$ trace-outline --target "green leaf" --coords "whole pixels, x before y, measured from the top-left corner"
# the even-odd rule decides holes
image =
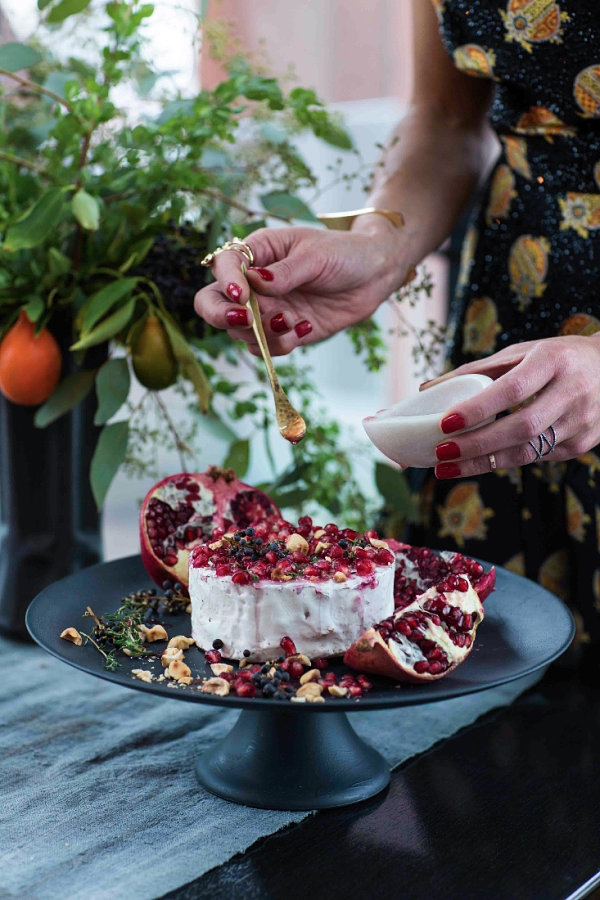
[[[386,504],[390,509],[404,514],[411,517],[416,516],[417,510],[415,501],[411,494],[407,481],[402,472],[378,461],[375,466],[375,483]]]
[[[96,323],[105,314],[119,301],[131,293],[137,283],[137,278],[130,277],[113,281],[89,297],[80,314],[81,330],[85,335]]]
[[[181,374],[191,382],[196,392],[203,412],[208,413],[212,392],[207,378],[199,362],[185,337],[171,318],[160,309],[158,313],[165,327],[176,359],[180,366]]]
[[[0,67],[11,72],[15,72],[32,66],[38,63],[42,58],[41,54],[31,47],[24,44],[14,42],[11,42],[0,45]]]
[[[71,270],[72,261],[55,247],[50,247],[48,250],[48,269],[51,275],[55,277],[65,274]]]
[[[202,419],[202,430],[218,439],[232,443],[236,438],[235,432],[211,409]]]
[[[319,220],[305,203],[295,196],[282,192],[275,191],[262,195],[260,199],[266,211],[273,215],[293,219],[298,219],[316,222]]]
[[[308,499],[310,498],[310,491],[306,488],[297,488],[286,492],[277,491],[274,493],[269,495],[273,501],[281,508],[288,507],[296,507],[301,505]]]
[[[94,382],[95,370],[83,370],[68,375],[62,380],[52,395],[37,411],[34,418],[34,425],[39,428],[45,428],[54,421],[80,404],[90,391]]]
[[[100,211],[97,199],[82,189],[75,193],[71,204],[73,215],[82,227],[87,230],[97,230],[99,226]]]
[[[96,375],[96,390],[98,401],[98,407],[94,419],[94,424],[103,425],[116,413],[127,400],[130,387],[130,373],[126,358],[117,358],[109,360],[101,366]]]
[[[90,466],[90,480],[92,491],[99,510],[102,506],[110,485],[126,455],[129,435],[129,421],[123,421],[104,426],[100,435]]]
[[[134,311],[136,301],[132,298],[129,302],[102,321],[99,325],[72,345],[70,349],[74,351],[88,348],[96,345],[108,340],[126,327]]]
[[[248,470],[250,455],[250,445],[247,439],[233,441],[229,448],[229,450],[223,464],[223,468],[232,468],[235,472],[238,478],[242,479]]]
[[[12,252],[23,249],[30,249],[42,243],[59,222],[63,210],[64,198],[64,191],[60,188],[52,188],[45,192],[41,197],[22,219],[7,229],[3,246],[5,250]]]
[[[57,24],[63,22],[67,17],[84,11],[90,4],[91,0],[60,0],[60,2],[52,8],[48,14],[46,21],[51,24]]]
[[[24,308],[30,321],[35,324],[42,315],[45,309],[44,301],[39,297],[33,297]]]

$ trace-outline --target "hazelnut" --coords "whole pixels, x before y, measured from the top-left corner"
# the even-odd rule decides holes
[[[172,678],[178,681],[183,678],[191,677],[191,670],[182,660],[175,660],[170,663],[167,672],[168,677]]]
[[[328,692],[331,696],[338,697],[343,697],[347,695],[348,691],[348,687],[342,687],[338,685],[333,684],[328,686]]]
[[[167,646],[170,648],[174,647],[183,650],[187,650],[196,643],[193,638],[180,635],[178,635],[171,638]]]
[[[299,551],[304,554],[307,554],[309,550],[309,544],[303,536],[297,533],[293,533],[288,538],[286,542],[286,548],[291,552]]]
[[[206,693],[215,694],[219,696],[224,696],[230,693],[230,685],[226,680],[218,677],[214,677],[207,680],[201,687],[201,692]]]
[[[231,673],[234,669],[233,665],[230,665],[222,663],[212,663],[210,667],[215,676],[219,676],[223,673]]]
[[[322,695],[323,690],[323,686],[315,682],[309,682],[300,687],[297,692],[296,696],[309,698]]]
[[[333,577],[333,581],[337,583],[341,583],[346,581],[347,577],[345,573],[341,571],[338,571],[334,573]]]
[[[321,676],[320,670],[316,668],[313,668],[303,674],[300,678],[300,684],[304,685],[318,680]]]
[[[152,674],[150,670],[137,669],[133,669],[131,672],[132,675],[139,680],[149,683],[153,680]]]
[[[70,627],[64,630],[63,630],[59,637],[63,639],[73,643],[78,646],[82,646],[82,638],[79,632],[73,627]]]
[[[168,635],[166,631],[162,625],[155,625],[151,628],[146,630],[144,636],[144,640],[147,642],[163,641],[168,639]]]
[[[173,661],[183,660],[184,656],[183,651],[175,647],[167,647],[163,652],[161,658],[161,662],[164,668],[167,668]]]

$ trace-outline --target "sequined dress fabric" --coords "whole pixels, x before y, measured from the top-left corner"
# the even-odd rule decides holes
[[[464,242],[456,295],[451,304],[450,366],[484,357],[520,341],[572,334],[593,334],[600,326],[600,0],[470,0],[434,0],[444,44],[458,69],[472,76],[497,82],[490,120],[500,140],[501,153],[491,173]],[[490,560],[537,581],[567,601],[576,615],[579,643],[600,645],[600,447],[566,463],[547,461],[518,469],[500,470],[480,478],[438,481],[428,476],[423,492],[425,526],[410,537],[432,546],[452,547]]]

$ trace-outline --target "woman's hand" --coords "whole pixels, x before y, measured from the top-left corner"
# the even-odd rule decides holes
[[[556,337],[512,345],[486,359],[468,363],[422,387],[462,374],[479,373],[493,377],[494,382],[473,398],[447,410],[440,425],[448,438],[436,447],[436,455],[440,462],[434,471],[438,478],[468,477],[491,471],[491,454],[499,470],[538,461],[537,447],[544,451],[544,461],[562,461],[572,459],[588,451],[600,442],[600,335]],[[472,432],[452,437],[453,432],[476,426],[488,418],[510,409],[510,414]],[[556,444],[552,453],[548,452],[553,441],[552,426],[556,437]],[[539,438],[543,432],[548,437],[548,443]]]
[[[245,258],[237,251],[226,251],[218,254],[212,267],[217,281],[196,293],[194,307],[199,316],[215,327],[227,330],[231,338],[245,340],[251,353],[260,354],[251,328],[253,314],[245,308],[251,286],[256,294],[261,310],[264,329],[273,355],[288,354],[295,346],[321,340],[371,315],[402,283],[410,266],[402,264],[398,243],[401,232],[380,216],[367,216],[371,221],[362,231],[332,232],[306,227],[257,230],[246,239],[254,254],[254,266],[243,276],[241,268]]]

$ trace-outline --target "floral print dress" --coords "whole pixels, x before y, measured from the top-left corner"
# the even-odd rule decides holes
[[[444,43],[456,66],[465,73],[497,82],[490,118],[501,144],[501,151],[464,241],[456,298],[451,301],[449,359],[452,368],[521,341],[570,334],[591,334],[600,329],[600,1],[594,0],[434,0]],[[577,617],[579,642],[600,645],[600,446],[574,460],[530,465],[521,469],[499,470],[481,477],[437,482],[429,472],[423,489],[424,525],[409,537],[415,542],[457,549],[494,562],[537,581],[567,601]]]

